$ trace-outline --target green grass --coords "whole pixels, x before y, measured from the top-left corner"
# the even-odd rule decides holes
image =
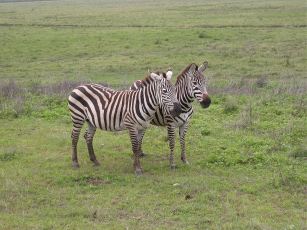
[[[37,1],[0,3],[0,193],[0,226],[5,229],[211,229],[306,229],[307,140],[306,77],[306,7],[304,1],[193,1],[94,1]],[[189,166],[181,165],[178,139],[176,147],[176,170],[170,170],[168,164],[168,145],[166,141],[166,129],[152,127],[146,132],[143,149],[148,154],[142,161],[144,176],[134,177],[130,141],[127,132],[113,133],[97,131],[93,144],[102,167],[93,167],[88,157],[85,141],[80,137],[78,148],[81,168],[77,170],[71,169],[70,148],[71,124],[67,107],[66,96],[73,86],[81,82],[94,82],[107,83],[116,88],[126,87],[135,80],[144,77],[148,70],[173,68],[175,75],[192,62],[199,64],[208,59],[209,92],[213,103],[209,108],[204,110],[196,103],[186,140]]]

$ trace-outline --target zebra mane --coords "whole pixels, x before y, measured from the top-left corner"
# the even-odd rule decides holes
[[[192,65],[195,65],[197,70],[198,68],[198,66],[194,63],[192,63],[186,67],[177,77],[176,83],[182,79],[186,78],[187,76],[187,74],[185,73],[189,72],[190,69]]]
[[[150,76],[151,75],[148,75],[144,78],[146,79],[140,80],[138,80],[137,83],[138,88],[143,88],[150,84],[153,80],[154,81]],[[166,74],[164,72],[156,71],[157,72],[153,72],[158,75],[162,74],[164,78],[167,78]]]

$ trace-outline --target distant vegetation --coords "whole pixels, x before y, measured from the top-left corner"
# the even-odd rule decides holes
[[[306,38],[305,2],[300,0],[288,1],[225,1],[144,1],[134,0],[128,1],[0,1],[0,185],[0,225],[5,229],[60,229],[64,228],[145,229],[306,229],[307,157],[307,107],[306,52],[304,46]],[[187,136],[187,156],[191,166],[180,165],[180,149],[177,137],[175,158],[178,168],[172,171],[168,168],[168,149],[165,129],[152,127],[146,133],[143,149],[148,154],[142,161],[144,177],[135,178],[131,164],[132,153],[127,132],[111,133],[98,131],[94,141],[101,167],[94,169],[88,159],[85,140],[79,142],[81,167],[78,171],[71,168],[70,151],[70,139],[71,125],[67,105],[67,96],[74,87],[82,83],[95,82],[119,89],[127,88],[134,80],[143,78],[149,70],[165,70],[171,66],[175,76],[190,63],[201,63],[206,59],[209,63],[207,75],[212,105],[207,109],[203,109],[195,102],[195,109]]]

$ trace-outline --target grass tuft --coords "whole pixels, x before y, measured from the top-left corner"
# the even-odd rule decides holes
[[[9,149],[5,149],[2,153],[0,151],[0,161],[4,162],[11,161],[17,158],[20,153],[18,152],[16,148],[7,148]]]
[[[290,156],[294,158],[297,158],[302,160],[306,160],[307,158],[307,148],[305,146],[302,146],[298,147],[291,151],[289,155]]]
[[[211,130],[203,129],[201,131],[201,135],[204,136],[209,136],[211,132],[209,131]]]
[[[256,87],[261,88],[263,88],[267,86],[268,85],[268,81],[267,77],[263,76],[263,77],[258,78],[255,83],[256,85]]]
[[[253,107],[253,106],[250,102],[249,105],[246,105],[242,112],[240,114],[239,119],[235,122],[234,127],[240,129],[252,129],[255,122],[255,113]]]
[[[156,39],[154,43],[155,45],[159,45],[163,43],[162,42],[160,39]]]

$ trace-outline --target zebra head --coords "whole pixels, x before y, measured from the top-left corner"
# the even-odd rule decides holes
[[[190,95],[197,99],[203,108],[207,108],[211,105],[211,100],[209,96],[206,88],[207,86],[207,81],[203,73],[208,66],[208,62],[206,60],[202,65],[198,67],[196,64],[191,64],[188,73],[190,80]]]
[[[180,103],[179,102],[176,96],[176,91],[175,86],[171,83],[172,71],[170,70],[165,73],[163,72],[157,72],[153,73],[153,71],[150,75],[150,77],[158,82],[157,87],[156,95],[157,99],[159,105],[166,108],[174,118],[175,117],[177,116],[182,112]]]

